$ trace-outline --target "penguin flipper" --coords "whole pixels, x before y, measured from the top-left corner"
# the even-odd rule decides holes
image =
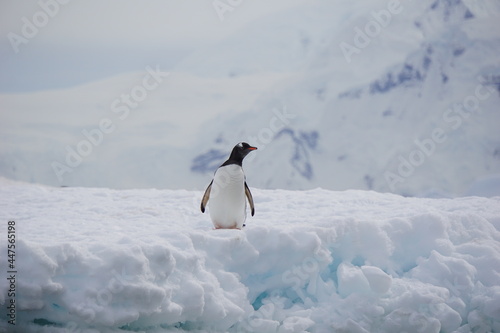
[[[210,196],[211,189],[213,182],[213,180],[212,180],[205,191],[205,192],[202,199],[200,208],[203,214],[205,212],[205,208]]]
[[[245,193],[248,199],[250,205],[251,211],[251,215],[254,216],[255,211],[253,197],[247,184],[245,180]]]

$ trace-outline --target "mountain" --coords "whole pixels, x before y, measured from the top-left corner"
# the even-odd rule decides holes
[[[223,149],[216,149],[222,138],[228,143],[242,139],[256,137],[255,145],[264,144],[267,153],[259,152],[249,165],[252,182],[258,187],[301,189],[320,187],[336,189],[361,188],[400,193],[406,195],[424,195],[428,192],[462,195],[474,181],[484,175],[496,173],[500,170],[500,138],[496,129],[500,119],[497,109],[500,89],[498,74],[500,70],[497,54],[500,50],[499,35],[496,31],[478,36],[476,31],[485,31],[494,25],[493,18],[498,12],[488,17],[476,17],[466,4],[460,1],[435,1],[406,5],[382,26],[375,18],[390,11],[381,7],[372,11],[368,18],[352,18],[358,25],[338,28],[338,22],[332,22],[330,39],[312,51],[316,55],[307,60],[309,69],[298,74],[294,80],[283,85],[280,92],[263,96],[252,109],[227,121],[226,127],[234,131],[213,131],[213,143],[209,149],[221,153]],[[290,115],[290,123],[276,131],[269,131],[274,109],[285,108]],[[341,46],[349,35],[353,36],[351,46],[356,47],[356,41],[365,38],[371,42],[347,59]],[[380,31],[375,37],[368,36],[373,26],[378,26]],[[211,166],[221,160],[214,154]],[[193,171],[206,173],[199,165]],[[205,142],[210,133],[203,133]]]
[[[337,190],[364,189],[414,196],[460,196],[471,192],[477,182],[497,178],[500,173],[500,138],[498,134],[500,82],[500,31],[496,29],[500,8],[495,2],[476,3],[471,1],[449,0],[402,3],[379,1],[339,1],[302,3],[251,20],[231,34],[200,46],[172,68],[160,68],[152,63],[141,72],[129,73],[65,90],[42,91],[37,93],[0,95],[2,110],[0,157],[0,175],[15,179],[46,184],[70,186],[101,186],[115,188],[140,188],[203,189],[236,142],[247,141],[260,150],[244,162],[250,186],[265,188],[310,189],[318,187]],[[154,89],[148,91],[142,84],[153,71],[166,72]],[[246,8],[242,6],[231,12],[235,19]],[[487,193],[500,193],[495,187]]]

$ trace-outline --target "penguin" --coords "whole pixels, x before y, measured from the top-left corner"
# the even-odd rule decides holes
[[[244,225],[246,214],[247,198],[250,205],[251,215],[254,216],[255,211],[253,198],[249,188],[246,182],[246,178],[242,168],[243,159],[252,151],[258,149],[245,142],[240,142],[233,148],[229,157],[216,171],[212,180],[206,189],[201,202],[201,210],[204,214],[207,203],[209,203],[210,216],[215,229],[241,229]]]

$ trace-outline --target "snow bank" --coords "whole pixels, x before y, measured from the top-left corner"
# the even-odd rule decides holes
[[[20,332],[121,332],[125,331],[172,332],[499,332],[500,326],[500,198],[423,199],[361,191],[334,192],[318,189],[309,191],[253,190],[257,216],[248,219],[245,230],[212,230],[208,215],[199,213],[200,192],[180,190],[117,190],[86,188],[55,188],[13,182],[0,178],[3,252],[7,221],[16,220],[17,295],[17,320],[15,328]],[[2,275],[0,299],[3,311],[10,298],[7,294],[7,281]],[[2,315],[0,331],[10,332],[13,328]],[[5,275],[6,257],[1,256],[1,267]]]

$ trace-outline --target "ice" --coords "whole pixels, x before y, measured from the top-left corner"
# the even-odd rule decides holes
[[[16,56],[6,42],[0,44],[2,61],[0,144],[0,268],[0,332],[83,333],[121,332],[274,333],[500,332],[500,199],[498,126],[500,29],[496,29],[500,7],[489,0],[480,6],[472,1],[437,1],[401,2],[402,10],[364,40],[367,44],[348,57],[339,46],[343,43],[355,44],[356,32],[375,22],[393,2],[379,0],[310,2],[299,0],[268,3],[225,1],[233,6],[222,21],[210,1],[203,4],[154,1],[150,7],[123,0],[117,16],[115,4],[82,3],[62,9]],[[254,196],[256,215],[248,218],[244,230],[213,230],[209,216],[198,211],[203,189],[236,142],[247,141],[260,149],[245,161],[245,172]],[[55,1],[28,5],[14,3],[1,12],[4,32],[19,32],[20,18],[43,18],[42,7]],[[6,253],[8,221],[16,221],[16,296],[11,296]],[[164,72],[158,85],[133,107],[121,98],[139,92],[153,70]],[[16,303],[16,327],[7,322],[7,305]],[[74,162],[62,176],[53,169],[54,162],[67,163]],[[135,44],[134,57],[122,52]],[[75,54],[68,51],[68,45],[79,45]],[[97,13],[90,22],[83,13]],[[114,130],[102,132],[111,121]]]
[[[339,294],[344,297],[346,297],[355,292],[360,293],[365,293],[369,291],[370,287],[369,282],[367,278],[363,273],[360,267],[353,266],[351,263],[347,264],[343,263],[337,268],[338,288]]]
[[[311,319],[302,317],[295,316],[291,316],[283,320],[283,322],[278,331],[278,333],[292,333],[307,332],[307,329],[311,327],[315,324]]]
[[[144,189],[140,190],[117,190],[98,188],[59,188],[16,182],[0,177],[1,217],[3,221],[16,220],[17,307],[16,330],[24,332],[123,332],[127,331],[162,332],[414,332],[496,332],[500,326],[500,233],[498,226],[500,198],[469,197],[452,199],[407,198],[390,194],[354,190],[340,192],[318,189],[307,191],[265,190],[252,188],[256,206],[256,216],[247,218],[247,226],[242,230],[213,230],[209,218],[198,210],[202,191]],[[3,310],[10,298],[7,293],[7,279],[1,278],[0,300]],[[2,317],[0,331],[11,332],[13,327]],[[1,267],[6,267],[6,257],[2,256]]]
[[[368,281],[371,290],[377,293],[381,293],[381,294],[385,293],[389,290],[391,286],[392,280],[391,276],[387,274],[378,267],[370,266],[362,266],[361,269],[364,275]]]

